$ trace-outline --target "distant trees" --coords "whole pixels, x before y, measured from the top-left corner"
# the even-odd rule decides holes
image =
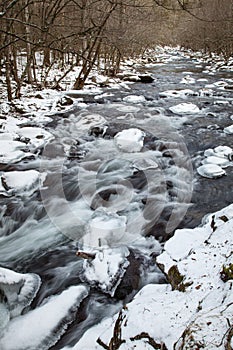
[[[43,53],[43,65],[48,71],[55,62],[60,62],[62,66],[66,60],[70,65],[69,71],[76,64],[81,64],[80,73],[75,82],[74,88],[78,89],[82,88],[90,72],[100,59],[104,59],[106,71],[112,74],[117,72],[121,59],[127,56],[136,55],[155,43],[151,30],[154,24],[158,21],[153,11],[154,5],[153,0],[35,0],[3,0],[0,9],[0,16],[2,24],[0,31],[0,53],[1,65],[5,68],[8,93],[8,99],[12,100],[13,96],[19,97],[22,83],[25,79],[30,83],[38,83],[39,78],[36,74],[37,58],[35,53]],[[20,72],[17,62],[18,53],[25,52],[25,68]],[[17,84],[16,90],[12,90],[12,80]],[[55,82],[54,87],[58,87],[58,82]],[[46,83],[46,80],[39,83]]]
[[[214,51],[228,57],[232,54],[233,38],[233,0],[2,0],[0,6],[0,17],[1,21],[0,34],[0,66],[5,75],[9,101],[15,97],[20,97],[21,86],[23,82],[46,85],[48,72],[55,63],[63,67],[65,62],[67,69],[62,76],[53,83],[53,88],[58,88],[60,82],[76,64],[81,65],[80,72],[75,81],[74,88],[78,89],[82,88],[93,67],[100,64],[106,73],[113,75],[117,73],[122,59],[143,54],[146,49],[158,44],[177,44],[194,49],[203,49],[209,53]],[[38,75],[38,52],[43,58],[42,74]],[[24,66],[18,64],[20,54],[24,59]]]
[[[209,54],[213,53],[222,54],[227,60],[233,53],[233,0],[154,0],[156,4],[164,9],[164,11],[171,13],[170,17],[174,19],[175,23],[173,29],[175,33],[172,38],[172,43],[176,43],[186,48],[190,48],[194,50],[203,50]]]

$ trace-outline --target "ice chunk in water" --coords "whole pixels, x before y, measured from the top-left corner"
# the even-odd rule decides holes
[[[20,315],[22,311],[26,306],[30,305],[38,290],[40,286],[40,277],[35,274],[24,274],[18,273],[8,269],[0,267],[0,292],[5,298],[4,304],[6,305],[10,313],[11,318],[12,317]]]
[[[97,210],[89,222],[86,228],[87,232],[83,239],[84,246],[95,247],[93,248],[109,247],[117,245],[121,243],[126,232],[126,224],[127,218],[124,216],[120,216],[117,214],[112,213],[108,213],[103,210]]]
[[[144,140],[145,134],[144,132],[136,128],[130,128],[132,129],[127,129],[120,132],[115,135],[115,142],[119,149],[125,152],[138,152],[142,149]]]
[[[226,174],[226,173],[219,165],[213,164],[206,164],[197,168],[197,170],[198,174],[204,177],[209,178],[217,178],[222,176]]]

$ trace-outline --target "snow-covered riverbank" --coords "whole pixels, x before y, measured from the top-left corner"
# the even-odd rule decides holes
[[[65,349],[82,350],[99,350],[104,348],[96,341],[100,339],[108,346],[113,338],[116,344],[118,340],[122,344],[119,349],[177,349],[231,349],[233,345],[233,295],[232,291],[233,285],[233,243],[232,239],[233,229],[233,204],[218,212],[213,213],[203,219],[203,225],[194,229],[187,229],[177,230],[174,236],[165,244],[163,253],[157,257],[157,262],[168,278],[169,284],[150,284],[141,289],[131,302],[125,306],[120,313],[111,318],[106,319],[96,326],[88,330],[75,347]]]

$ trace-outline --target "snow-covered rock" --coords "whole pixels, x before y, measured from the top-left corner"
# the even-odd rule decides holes
[[[39,307],[21,316],[14,319],[9,323],[0,340],[0,348],[3,350],[14,350],[37,349],[46,350],[56,343],[57,341],[65,331],[69,323],[73,321],[75,315],[74,311],[76,311],[80,303],[88,294],[88,289],[84,286],[73,286],[64,291],[59,295],[51,297]]]
[[[6,164],[9,163],[14,163],[19,161],[25,158],[33,156],[32,155],[32,154],[28,152],[22,151],[26,149],[26,147],[25,143],[8,139],[1,139],[0,142],[0,163]]]
[[[113,296],[117,287],[121,281],[122,278],[129,264],[127,257],[129,254],[129,250],[125,247],[121,247],[112,249],[111,248],[99,250],[95,255],[95,259],[88,259],[84,261],[84,279],[89,282],[89,284],[102,290],[103,292],[108,293]]]
[[[88,130],[92,127],[96,126],[103,125],[107,122],[105,118],[102,115],[98,114],[88,114],[86,115],[80,115],[76,123],[76,126],[78,130]]]
[[[205,158],[201,161],[203,165],[197,168],[197,171],[201,176],[209,178],[216,178],[221,177],[221,176],[226,174],[226,172],[222,169],[231,165],[232,156],[232,148],[228,146],[218,146],[213,149],[209,148],[210,149],[205,150],[204,154]]]
[[[142,103],[146,101],[145,97],[142,95],[129,95],[123,98],[124,103],[125,102],[130,103],[136,103],[134,104]]]
[[[142,131],[136,128],[130,128],[132,129],[127,129],[122,131],[122,132],[117,133],[114,138],[116,144],[119,149],[124,152],[140,152],[143,146],[144,136],[145,138],[145,133]]]
[[[27,195],[31,194],[35,191],[42,185],[46,175],[35,170],[27,170],[23,171],[17,171],[5,172],[5,173],[1,175],[0,179],[3,186],[5,190],[8,194],[18,194]]]
[[[170,111],[176,114],[182,115],[183,114],[195,114],[200,113],[200,109],[195,104],[191,103],[183,103],[176,105],[169,108]]]
[[[36,149],[45,146],[46,143],[52,139],[53,139],[53,135],[47,131],[42,128],[36,127],[24,127],[17,130],[17,134],[18,134],[21,140],[28,143],[29,147],[31,146]]]
[[[184,89],[182,90],[167,90],[159,93],[160,98],[161,97],[172,98],[177,98],[189,96],[194,96],[199,95],[192,90],[190,89]]]
[[[218,165],[223,168],[228,166],[229,164],[229,163],[228,159],[221,157],[215,156],[210,156],[206,158],[201,162],[204,164],[214,164]]]

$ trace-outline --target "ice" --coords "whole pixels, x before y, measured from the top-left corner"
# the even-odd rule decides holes
[[[2,333],[2,332],[9,322],[10,320],[10,314],[9,309],[8,309],[6,304],[2,303],[1,299],[0,301],[0,337]]]
[[[122,241],[126,233],[126,224],[127,218],[124,216],[120,216],[117,214],[112,213],[108,213],[101,209],[96,211],[86,227],[86,233],[83,238],[83,242],[84,246],[92,247],[96,248],[109,247],[113,247],[117,245],[121,244]]]
[[[134,128],[130,129],[124,130],[123,131],[116,134],[114,138],[117,146],[121,151],[126,152],[140,152],[143,146],[144,136],[145,138],[145,133],[142,131],[138,129]]]
[[[144,158],[139,158],[137,159],[133,162],[133,166],[135,169],[144,171],[150,169],[156,169],[158,168],[158,164],[153,160],[149,158],[145,158],[145,156],[144,154]]]
[[[88,114],[86,115],[81,115],[76,123],[76,126],[78,130],[88,130],[92,127],[95,126],[104,125],[106,122],[106,120],[102,115],[98,114]]]
[[[29,273],[25,274],[18,273],[8,269],[0,267],[0,291],[6,298],[5,305],[9,311],[10,317],[14,317],[20,315],[26,306],[30,305],[36,294],[40,286],[40,278],[38,275]],[[2,305],[0,302],[0,306]]]
[[[177,105],[176,105],[169,108],[170,111],[176,114],[181,114],[179,115],[186,114],[195,114],[200,113],[200,109],[195,104],[191,103],[182,103]]]
[[[1,182],[5,185],[5,189],[7,193],[12,194],[18,194],[20,193],[24,195],[28,195],[31,194],[38,189],[38,187],[42,185],[46,175],[35,170],[27,170],[25,171],[19,171],[5,172],[1,177]]]
[[[127,259],[126,259],[129,254],[129,250],[125,247],[118,247],[120,248],[109,249],[111,248],[99,250],[96,254],[94,259],[89,259],[84,261],[84,276],[85,280],[89,282],[90,285],[97,287],[103,291],[103,292],[108,293],[112,296],[114,295],[115,291],[121,280],[129,263]]]
[[[130,103],[136,103],[134,104],[142,103],[146,101],[145,97],[142,95],[130,95],[123,98],[124,103],[125,102]]]
[[[229,164],[229,162],[227,158],[224,159],[223,157],[214,156],[210,156],[206,158],[201,162],[204,164],[215,164],[220,166],[221,167],[227,167]]]
[[[226,173],[219,165],[215,164],[206,164],[197,168],[197,170],[198,174],[204,177],[213,179],[216,178],[220,177],[226,174]]]
[[[218,157],[228,157],[232,152],[232,148],[228,146],[217,146],[219,147],[215,147],[214,150],[214,151]]]
[[[117,106],[117,110],[118,110],[124,113],[137,113],[140,109],[139,107],[133,106],[122,105],[118,107]]]
[[[233,125],[231,125],[229,126],[224,128],[224,132],[227,134],[233,134]]]
[[[14,319],[9,323],[0,340],[0,348],[3,350],[16,350],[35,349],[46,350],[56,343],[67,328],[68,324],[72,322],[75,316],[74,310],[76,311],[82,300],[88,295],[88,291],[87,287],[81,285],[79,286],[73,286],[59,294],[50,298],[40,306],[33,310],[21,316]]]

